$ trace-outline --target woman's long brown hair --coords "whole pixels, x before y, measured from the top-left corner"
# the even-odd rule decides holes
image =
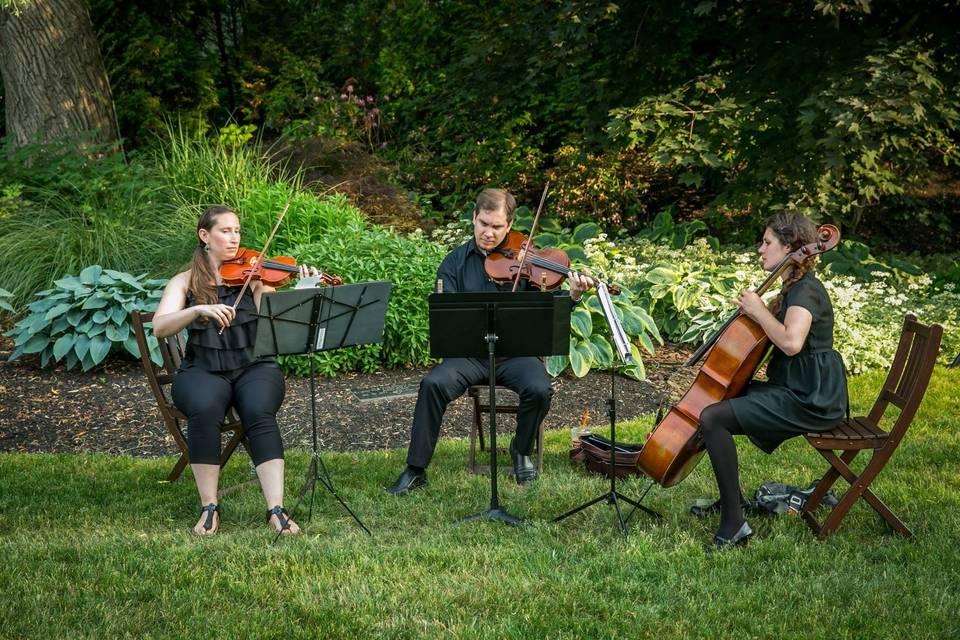
[[[788,247],[793,251],[816,240],[817,233],[816,226],[807,218],[797,213],[783,212],[771,216],[766,220],[765,225],[783,245]],[[778,294],[770,303],[768,309],[776,316],[784,301],[786,292],[808,272],[814,270],[817,256],[810,256],[799,265],[794,265],[789,268],[787,276]]]
[[[207,255],[206,246],[199,237],[199,230],[204,229],[211,232],[220,216],[227,213],[235,213],[234,209],[221,205],[216,205],[206,209],[197,222],[197,232],[198,244],[193,253],[190,264],[190,270],[189,289],[197,304],[217,304],[219,300],[216,282],[216,275],[211,267]]]

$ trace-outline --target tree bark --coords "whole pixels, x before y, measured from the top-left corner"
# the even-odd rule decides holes
[[[118,141],[117,121],[109,83],[89,14],[88,0],[31,0],[16,14],[8,10],[0,10],[0,71],[4,82],[6,127],[15,147],[38,141],[48,141],[67,135],[88,131],[95,132],[94,141],[109,143]]]

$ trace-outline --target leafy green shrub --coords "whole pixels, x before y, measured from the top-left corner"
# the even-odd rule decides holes
[[[83,146],[83,138],[75,138],[42,145],[31,145],[12,151],[6,146],[0,154],[0,283],[13,293],[11,304],[22,307],[37,291],[49,287],[57,274],[77,272],[91,264],[99,264],[112,269],[156,274],[167,272],[180,263],[193,245],[192,234],[195,219],[170,204],[168,191],[154,169],[134,159],[128,162],[105,147],[93,145]]]
[[[443,247],[424,241],[422,237],[406,238],[386,229],[356,224],[331,230],[318,236],[313,243],[296,248],[302,262],[315,265],[327,272],[339,275],[348,283],[376,280],[390,280],[393,284],[382,343],[322,353],[315,356],[319,372],[327,377],[343,371],[373,372],[381,366],[394,367],[425,364],[429,361],[427,299],[434,286],[436,270],[446,251]],[[302,375],[309,371],[309,363],[304,356],[281,358],[284,368]]]
[[[36,300],[28,305],[29,314],[4,335],[14,337],[15,348],[10,357],[12,361],[24,354],[39,354],[41,367],[64,360],[68,370],[80,363],[85,372],[102,362],[110,352],[126,351],[136,357],[140,355],[130,320],[131,311],[154,311],[167,281],[147,279],[94,265],[86,268],[77,276],[68,275],[56,281],[54,288],[39,292]],[[155,337],[147,335],[152,359],[159,364],[161,360]]]
[[[652,161],[643,155],[616,149],[593,152],[583,140],[561,146],[553,155],[553,166],[545,170],[545,177],[550,181],[552,194],[551,207],[558,217],[567,224],[589,221],[597,222],[608,228],[627,226],[633,228],[645,218],[646,207],[642,197],[650,188],[655,169]]]
[[[599,297],[593,292],[584,294],[581,303],[571,312],[571,331],[569,356],[550,356],[547,360],[547,369],[551,376],[558,376],[568,365],[575,376],[582,377],[592,369],[607,369],[615,367],[625,374],[640,380],[645,379],[645,368],[637,343],[652,355],[655,350],[651,337],[663,345],[663,340],[654,321],[643,308],[635,303],[635,297],[628,289],[623,289],[620,295],[612,297],[615,312],[631,344],[631,353],[635,364],[623,367],[613,347],[610,328],[603,313]]]
[[[359,225],[364,219],[363,213],[351,205],[343,194],[319,196],[302,188],[300,174],[285,172],[268,158],[259,143],[234,144],[221,137],[212,140],[199,131],[188,132],[181,127],[170,127],[170,143],[157,153],[157,161],[179,210],[193,220],[189,229],[183,232],[189,242],[186,252],[180,255],[181,263],[187,261],[193,246],[195,222],[205,208],[214,204],[224,204],[236,208],[240,217],[244,246],[260,250],[285,206],[290,204],[283,222],[271,244],[270,253],[276,255],[295,251],[295,247],[308,243],[331,229]]]
[[[742,290],[756,288],[767,274],[757,267],[757,257],[753,250],[713,251],[701,237],[679,251],[644,239],[632,239],[614,243],[601,236],[586,243],[586,250],[594,265],[602,265],[612,279],[629,284],[667,339],[676,342],[697,345],[714,332],[736,309],[731,300]],[[848,265],[852,275],[834,273],[831,268],[821,268],[819,276],[833,301],[835,320],[834,345],[842,355],[850,372],[856,374],[870,369],[887,367],[895,349],[903,315],[913,311],[924,323],[940,323],[945,327],[942,354],[955,354],[960,346],[960,288],[956,283],[910,273],[905,269],[912,266],[905,260],[875,260],[867,251],[864,265]],[[845,263],[862,251],[854,244],[848,255],[829,265]],[[766,296],[775,295],[776,285]],[[892,267],[892,262],[905,268]]]
[[[670,208],[658,213],[650,225],[642,230],[637,234],[637,238],[646,239],[655,243],[659,242],[668,244],[672,249],[680,249],[688,245],[698,233],[707,231],[707,225],[701,220],[692,220],[681,223],[675,223]],[[719,242],[715,237],[707,235],[705,239],[710,247],[715,251],[719,250]]]

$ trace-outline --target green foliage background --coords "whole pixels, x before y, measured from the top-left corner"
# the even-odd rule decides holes
[[[115,93],[122,132],[137,146],[149,142],[171,114],[204,126],[233,120],[255,125],[266,135],[330,135],[360,140],[395,163],[397,179],[433,210],[458,211],[480,185],[498,184],[530,197],[548,177],[559,196],[554,213],[568,222],[594,221],[640,229],[667,205],[675,205],[678,217],[759,218],[775,207],[794,205],[856,231],[898,244],[909,228],[914,242],[957,247],[958,33],[948,25],[960,22],[957,3],[901,3],[890,0],[721,3],[708,0],[633,2],[499,0],[483,3],[368,0],[321,2],[293,0],[280,8],[260,0],[161,2],[92,0],[91,9]],[[711,224],[725,240],[750,226]]]

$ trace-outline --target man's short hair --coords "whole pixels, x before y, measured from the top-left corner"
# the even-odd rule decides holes
[[[495,212],[503,209],[506,215],[507,222],[511,223],[514,221],[516,205],[516,200],[510,193],[502,189],[494,188],[487,188],[480,192],[477,198],[474,213],[474,217],[481,211]]]

